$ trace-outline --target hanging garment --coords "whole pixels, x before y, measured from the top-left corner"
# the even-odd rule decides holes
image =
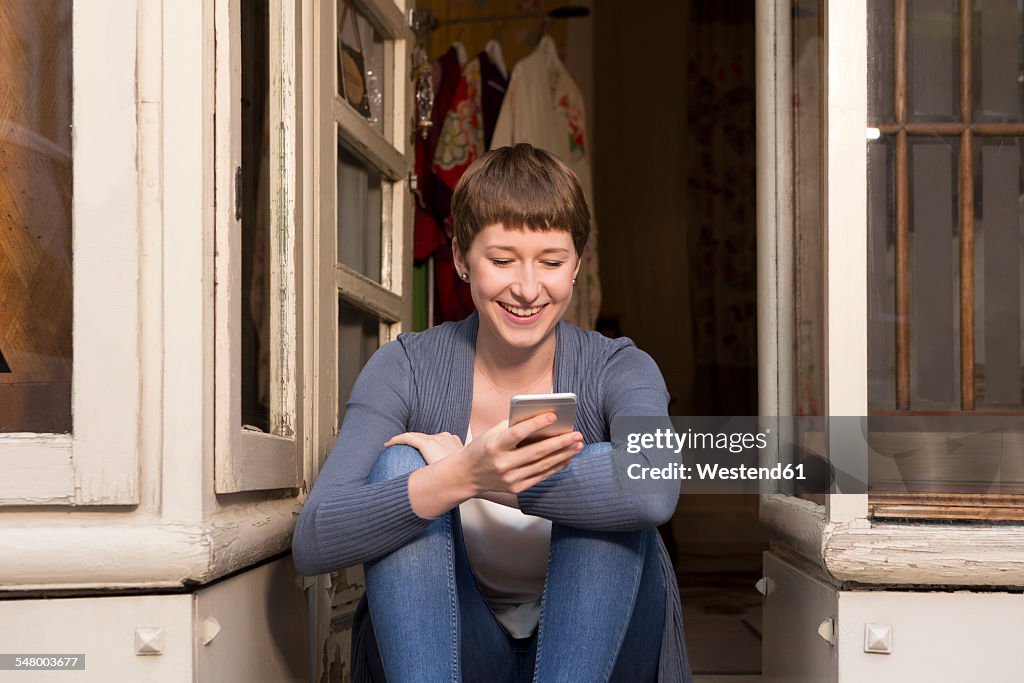
[[[508,87],[508,72],[504,62],[503,53],[499,43],[494,40],[490,40],[479,57],[480,61],[481,89],[481,108],[484,131],[484,149],[491,149],[491,144],[497,120]]]
[[[433,83],[435,95],[432,116],[433,123],[425,140],[420,134],[415,137],[415,169],[417,177],[414,241],[414,260],[421,261],[429,257],[448,242],[443,223],[449,209],[442,213],[436,209],[437,201],[432,165],[444,121],[459,83],[461,70],[457,51],[453,47],[444,53],[434,65]],[[450,204],[450,195],[446,207]]]
[[[545,35],[534,52],[518,62],[513,70],[491,143],[490,149],[524,142],[552,153],[569,165],[579,178],[584,193],[591,210],[591,233],[583,254],[573,299],[565,315],[565,320],[591,330],[597,319],[601,301],[597,248],[597,229],[593,214],[592,183],[585,132],[585,110],[582,94],[558,55],[554,40]]]
[[[450,213],[451,195],[458,181],[471,163],[484,152],[483,125],[481,114],[481,94],[480,61],[476,57],[464,67],[442,125],[432,164],[432,172],[438,183],[435,190],[435,197],[438,201],[435,208],[446,221]]]
[[[451,251],[451,243],[454,231],[450,214],[451,198],[457,183],[473,161],[485,151],[485,101],[492,110],[498,110],[506,84],[497,68],[493,66],[487,54],[483,52],[464,66],[442,126],[431,169],[433,176],[433,207],[436,216],[442,217],[447,242],[434,252],[435,300],[435,324],[463,319],[474,310],[469,288],[458,277]],[[484,72],[488,74],[487,80],[482,79]]]
[[[440,130],[440,138],[437,143],[431,170],[435,179],[440,179],[441,184],[435,187],[435,208],[440,216],[449,217],[451,195],[458,181],[470,164],[487,149],[486,141],[489,133],[493,134],[508,82],[486,52],[482,52],[464,67]]]
[[[462,42],[458,40],[456,40],[451,47],[457,54],[460,67],[464,67],[468,61],[468,57],[466,49]]]

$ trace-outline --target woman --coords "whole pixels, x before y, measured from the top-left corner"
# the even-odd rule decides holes
[[[323,573],[364,562],[371,625],[362,624],[353,659],[380,657],[388,681],[585,682],[689,681],[674,572],[654,527],[671,517],[678,495],[626,491],[616,473],[628,459],[651,465],[648,455],[613,450],[609,444],[611,419],[617,415],[665,416],[668,396],[657,365],[627,339],[612,340],[559,321],[572,296],[574,279],[589,232],[589,212],[578,182],[566,165],[544,151],[522,144],[489,152],[470,166],[454,192],[452,210],[455,222],[454,259],[461,279],[468,284],[477,311],[465,320],[401,336],[372,356],[353,388],[342,430],[298,521],[293,546],[296,566],[305,574]],[[517,448],[522,440],[555,420],[550,413],[508,426],[509,398],[522,393],[575,392],[579,399],[577,430]]]

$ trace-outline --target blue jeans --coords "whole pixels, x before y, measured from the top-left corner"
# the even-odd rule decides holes
[[[539,626],[530,638],[513,639],[494,617],[471,572],[456,509],[438,519],[406,545],[364,566],[372,627],[389,683],[424,682],[550,683],[651,682],[656,680],[664,614],[664,582],[659,564],[656,531],[594,532],[553,524],[547,574]],[[416,449],[402,445],[388,448],[380,456],[369,477],[370,482],[392,479],[426,465]],[[603,443],[587,446],[576,458],[611,446]]]

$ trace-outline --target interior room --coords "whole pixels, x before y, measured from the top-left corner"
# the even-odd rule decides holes
[[[588,180],[597,236],[594,286],[583,292],[591,306],[575,321],[610,336],[628,336],[655,359],[668,383],[671,415],[757,415],[756,349],[754,4],[657,0],[627,3],[597,0],[568,6],[551,0],[430,0],[418,3],[420,45],[431,60],[458,59],[461,68],[481,54],[484,136],[489,137],[487,73],[516,78],[516,64],[550,41],[579,92],[584,124],[574,123],[574,103],[561,113],[569,122],[570,147]],[[674,519],[660,531],[673,556],[683,601],[689,654],[698,681],[759,681],[761,658],[761,597],[755,589],[766,544],[758,523],[758,497],[753,495],[694,495],[681,497]],[[460,316],[460,303],[449,287],[442,225],[435,243],[425,246],[418,231],[416,274],[419,290],[415,314],[419,327]],[[434,66],[435,97],[452,97],[446,94]],[[527,133],[512,141],[532,141]]]

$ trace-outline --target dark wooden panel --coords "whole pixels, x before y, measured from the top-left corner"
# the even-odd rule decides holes
[[[929,494],[925,493],[908,494],[887,493],[883,494],[869,494],[869,516],[876,518],[902,518],[952,520],[1005,521],[1024,521],[1024,495]]]
[[[71,398],[71,382],[47,382],[42,383],[0,384],[0,433],[23,432],[52,433],[67,433],[71,431],[71,413],[69,409]]]

